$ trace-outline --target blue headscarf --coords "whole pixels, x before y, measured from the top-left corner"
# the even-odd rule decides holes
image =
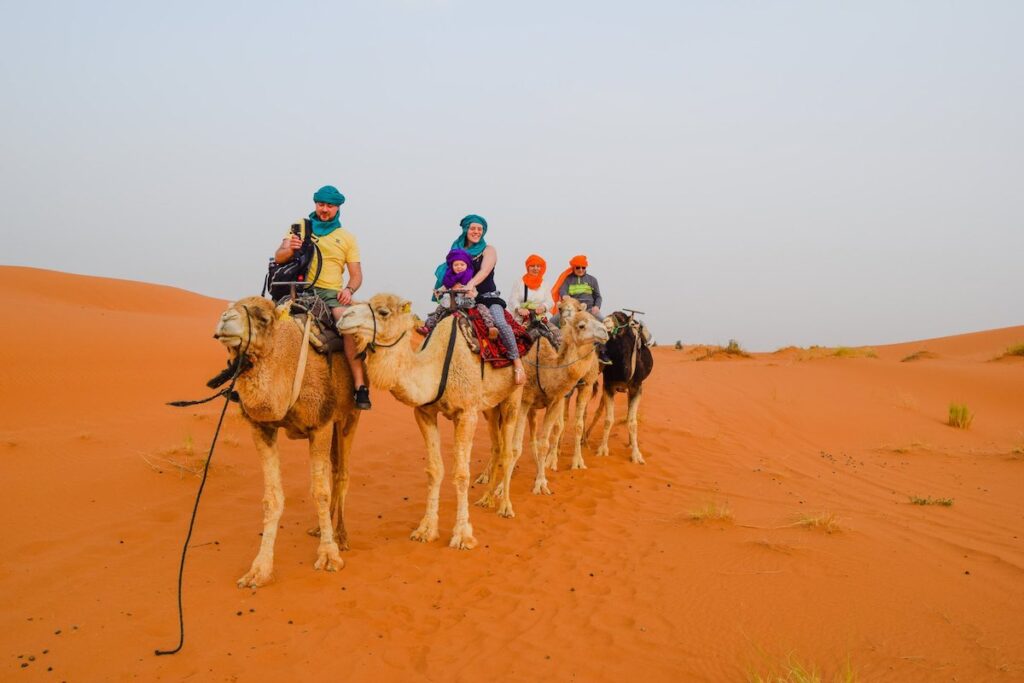
[[[487,220],[480,216],[475,214],[471,214],[464,217],[460,222],[462,233],[451,245],[451,249],[463,249],[474,258],[481,254],[486,248],[486,243],[485,238],[488,228]],[[470,225],[474,223],[480,224],[483,229],[483,235],[478,243],[471,245],[467,244],[466,238]],[[438,289],[442,285],[442,281],[448,266],[447,261],[435,268],[435,280],[434,290]]]
[[[309,216],[312,226],[312,231],[315,236],[322,237],[328,235],[336,229],[340,227],[340,212],[330,221],[325,222],[319,220],[315,212],[311,212]],[[345,202],[345,197],[333,186],[327,185],[322,187],[314,193],[313,198],[314,202],[323,203],[339,206]]]

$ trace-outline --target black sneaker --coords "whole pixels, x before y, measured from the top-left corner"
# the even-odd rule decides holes
[[[370,410],[372,406],[369,397],[369,390],[367,386],[363,385],[354,390],[355,408],[362,410]]]

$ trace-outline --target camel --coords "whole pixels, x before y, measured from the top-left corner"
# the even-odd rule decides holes
[[[561,404],[561,410],[556,413],[549,450],[546,457],[545,467],[557,472],[559,447],[568,416],[570,400],[574,392],[576,394],[574,420],[575,426],[574,450],[571,469],[586,469],[582,454],[582,447],[586,442],[585,418],[587,409],[592,397],[597,391],[597,382],[600,376],[601,367],[595,356],[587,364],[586,371],[573,387],[568,389]],[[575,299],[570,297],[562,297],[557,305],[563,323],[579,312],[586,312],[586,307]]]
[[[631,451],[630,462],[646,464],[638,445],[638,408],[642,394],[643,382],[653,370],[653,356],[649,348],[650,334],[642,323],[618,310],[606,318],[605,322],[610,332],[611,338],[607,345],[608,355],[613,364],[602,367],[603,382],[602,387],[605,412],[604,428],[601,441],[596,452],[596,456],[607,456],[609,435],[614,421],[614,396],[616,392],[628,392],[627,424]],[[588,429],[588,433],[597,420],[599,413],[595,413],[594,420]]]
[[[515,433],[513,466],[521,455],[525,429],[529,428],[532,447],[537,469],[533,490],[534,494],[550,494],[545,472],[551,429],[562,418],[566,392],[571,392],[581,379],[593,373],[598,365],[593,343],[608,341],[609,337],[605,327],[585,310],[564,308],[561,329],[562,342],[558,350],[554,349],[545,337],[540,337],[535,343],[537,348],[523,360],[528,374]],[[573,463],[573,469],[584,468],[581,451],[581,439],[584,425],[581,418],[577,424],[577,433]],[[546,409],[541,429],[537,432],[537,409]],[[557,456],[557,440],[553,450]]]
[[[410,302],[395,295],[382,293],[349,308],[339,321],[339,330],[354,337],[360,351],[365,350],[368,372],[373,386],[390,392],[401,402],[414,408],[414,416],[426,446],[428,489],[426,511],[419,525],[411,534],[412,541],[430,542],[438,538],[438,508],[440,485],[444,472],[437,421],[439,413],[454,423],[454,465],[453,480],[457,497],[456,519],[449,546],[460,549],[471,549],[477,545],[469,517],[468,498],[470,453],[479,410],[485,411],[488,418],[492,453],[491,488],[476,504],[488,507],[495,506],[497,474],[503,468],[506,485],[497,506],[499,516],[514,517],[506,479],[511,475],[512,439],[523,387],[514,383],[513,367],[494,369],[469,348],[455,325],[455,316],[445,317],[434,329],[431,337],[420,350],[414,352],[407,338],[415,323]],[[443,381],[445,360],[449,347],[451,355],[444,392],[439,391]]]
[[[284,503],[277,438],[279,429],[283,428],[289,439],[308,439],[311,476],[311,493],[317,509],[319,544],[314,569],[336,571],[345,565],[338,550],[348,548],[343,512],[349,482],[348,461],[360,413],[354,408],[352,375],[345,358],[339,353],[329,357],[303,351],[304,331],[288,316],[286,307],[277,308],[267,299],[253,296],[234,302],[222,313],[214,335],[227,349],[230,361],[244,363],[235,385],[243,416],[250,425],[254,442],[261,459],[264,478],[263,531],[259,550],[248,572],[236,581],[239,587],[259,587],[271,580],[273,573],[274,546]],[[304,372],[298,372],[304,356]]]

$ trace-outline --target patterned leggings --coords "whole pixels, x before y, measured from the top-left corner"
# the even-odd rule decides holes
[[[491,304],[489,308],[490,312],[494,319],[494,324],[498,331],[507,350],[507,355],[510,360],[515,360],[519,358],[517,343],[513,332],[505,317],[505,308],[498,304]]]

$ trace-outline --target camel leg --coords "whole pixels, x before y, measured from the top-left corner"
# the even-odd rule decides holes
[[[502,482],[499,478],[500,456],[500,444],[499,413],[496,407],[483,412],[487,420],[490,443],[490,457],[485,471],[477,478],[476,483],[487,484],[492,484],[475,504],[481,507],[492,508],[496,507],[496,498],[501,492]]]
[[[614,393],[609,392],[607,389],[603,393],[603,400],[605,411],[605,415],[604,428],[601,441],[595,454],[600,457],[608,456],[609,452],[608,442],[614,419]]]
[[[500,431],[500,440],[501,458],[503,473],[503,488],[497,512],[500,516],[510,518],[515,516],[510,497],[511,485],[511,478],[514,470],[516,458],[514,444],[514,432],[518,421],[522,396],[522,391],[518,391],[500,403],[498,407]]]
[[[585,430],[583,441],[585,444],[589,438],[590,434],[600,419],[601,413],[600,407],[595,410],[592,420]],[[597,384],[596,382],[590,386],[591,397],[597,390]]]
[[[627,419],[627,423],[629,436],[629,444],[631,447],[631,462],[641,464],[646,464],[638,445],[638,409],[642,393],[642,386],[637,388],[636,392],[629,395]]]
[[[570,401],[568,396],[561,399],[561,406],[555,414],[552,426],[552,431],[545,443],[550,444],[547,448],[546,462],[545,466],[553,471],[558,471],[558,456],[561,439],[564,432],[564,428],[567,421]],[[553,408],[549,407],[547,412],[551,412]],[[570,396],[574,392],[570,392]]]
[[[535,449],[537,460],[537,476],[532,493],[549,495],[553,492],[549,489],[545,471],[546,465],[545,461],[549,456],[549,442],[552,430],[562,413],[562,403],[565,399],[560,399],[560,401],[548,407],[544,414],[544,418],[539,429],[540,433],[539,443]],[[557,446],[554,451],[557,455]]]
[[[454,435],[455,449],[453,480],[456,491],[456,519],[449,545],[454,548],[463,549],[473,549],[477,544],[469,518],[468,491],[470,475],[469,463],[473,437],[478,417],[478,411],[471,409],[462,411],[454,418]]]
[[[349,460],[352,450],[357,425],[360,415],[360,411],[353,411],[344,423],[335,423],[334,449],[331,455],[335,462],[334,481],[332,488],[332,506],[335,522],[334,530],[337,544],[341,550],[349,550],[347,532],[344,522],[344,513],[345,501],[349,485]]]
[[[438,525],[438,511],[440,486],[444,473],[444,467],[440,450],[440,441],[436,414],[431,414],[417,408],[414,412],[415,420],[421,432],[427,451],[427,466],[426,471],[428,480],[427,507],[423,518],[419,526],[410,536],[412,540],[423,542],[430,542],[439,538]]]
[[[321,570],[336,571],[344,566],[337,544],[334,539],[332,523],[332,480],[331,451],[334,428],[333,422],[311,433],[309,438],[310,460],[311,496],[316,507],[320,531],[320,540],[314,569]]]
[[[575,423],[574,442],[574,448],[571,469],[586,469],[582,454],[582,445],[585,440],[585,431],[586,413],[592,394],[594,388],[594,384],[585,384],[577,392],[574,416]]]
[[[263,516],[263,533],[259,551],[248,572],[236,581],[239,587],[257,587],[265,584],[272,578],[273,570],[274,547],[280,518],[284,507],[284,494],[281,480],[280,463],[277,447],[277,428],[252,425],[253,437],[257,451],[260,456],[264,477]]]
[[[493,411],[483,411],[488,422],[488,429],[490,436],[490,458],[484,470],[477,478],[474,483],[485,485],[494,479],[495,473],[495,469],[498,465],[498,456],[497,443],[495,439],[497,431],[496,417],[497,413]],[[493,507],[493,501],[487,504],[480,502],[489,497],[486,494],[477,504],[486,507]]]

